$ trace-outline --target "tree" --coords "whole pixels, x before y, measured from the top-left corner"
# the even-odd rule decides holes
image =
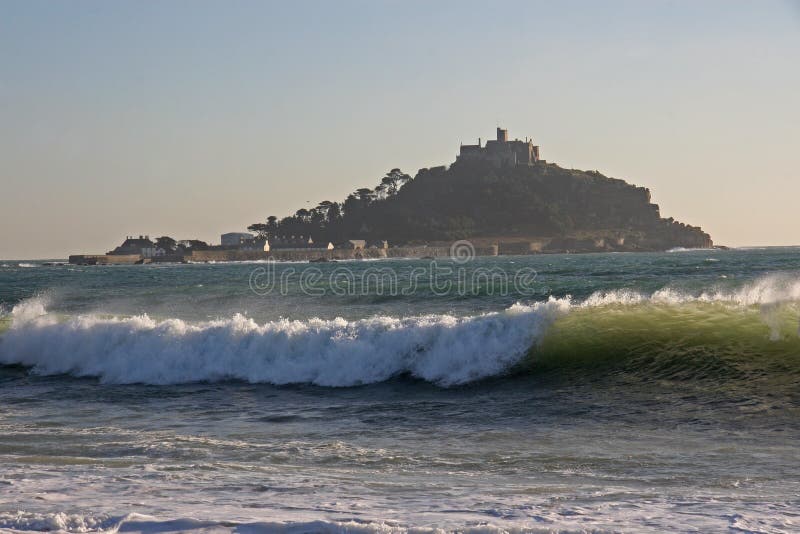
[[[333,225],[337,223],[341,220],[342,216],[342,209],[341,205],[337,202],[332,202],[327,212],[327,221],[328,225]]]
[[[327,220],[327,214],[331,207],[333,202],[326,200],[320,202],[315,209],[319,214],[321,214],[324,220]]]
[[[389,196],[395,195],[403,185],[411,180],[410,176],[404,173],[398,168],[393,168],[381,179],[381,186],[383,186]]]
[[[376,195],[374,191],[368,188],[361,188],[356,190],[355,194],[357,199],[365,206],[369,204],[374,200]]]
[[[247,227],[249,231],[257,233],[259,238],[263,238],[267,237],[269,229],[267,224],[261,223],[254,223]]]
[[[266,236],[269,238],[273,238],[277,236],[279,227],[278,226],[278,220],[276,216],[270,216],[267,218],[266,229]]]
[[[315,208],[315,209],[310,210],[310,218],[308,222],[312,229],[312,234],[314,230],[319,229],[323,227],[325,222],[325,213],[319,209]]]
[[[161,249],[167,252],[175,252],[177,244],[176,240],[170,237],[166,236],[156,238],[156,247]]]

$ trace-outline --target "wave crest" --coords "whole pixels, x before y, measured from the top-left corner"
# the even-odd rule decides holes
[[[65,374],[96,377],[107,384],[143,383],[161,385],[203,381],[242,380],[247,382],[280,384],[307,383],[325,386],[351,386],[379,382],[405,374],[444,386],[462,384],[500,374],[514,366],[557,317],[569,308],[568,300],[553,300],[528,306],[516,305],[502,312],[469,317],[434,315],[406,318],[376,317],[354,321],[342,319],[281,320],[260,324],[240,314],[228,319],[192,324],[179,319],[155,320],[145,315],[126,318],[106,318],[95,316],[78,316],[62,321],[48,314],[42,302],[34,300],[18,304],[12,312],[13,323],[0,342],[0,363],[26,365],[39,375]]]
[[[122,516],[70,514],[61,512],[37,513],[20,511],[16,512],[0,512],[0,529],[9,529],[14,532],[40,532],[44,531],[73,532],[138,532],[146,534],[189,532],[205,533],[209,532],[228,533],[243,532],[285,534],[293,534],[314,532],[324,534],[405,534],[411,532],[418,534],[443,534],[448,531],[469,534],[504,534],[514,532],[533,532],[528,528],[512,528],[496,526],[489,523],[473,526],[467,526],[452,530],[432,527],[407,527],[392,521],[347,520],[339,521],[332,520],[286,521],[266,521],[238,523],[233,521],[201,520],[192,518],[164,519],[137,513],[130,513]],[[551,529],[540,529],[541,532],[551,532]]]

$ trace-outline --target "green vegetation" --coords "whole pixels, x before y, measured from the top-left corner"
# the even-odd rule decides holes
[[[708,246],[711,238],[699,229],[660,217],[658,206],[651,203],[649,190],[631,185],[622,180],[607,177],[598,172],[563,169],[553,164],[497,168],[479,163],[457,163],[448,168],[421,169],[414,178],[395,168],[381,178],[376,188],[359,188],[342,202],[322,201],[314,209],[300,209],[293,215],[279,220],[274,215],[247,228],[263,237],[311,236],[316,242],[327,241],[337,242],[347,239],[385,239],[394,244],[500,236],[572,237],[585,235],[636,236],[637,244],[626,246],[641,249],[681,246]]]
[[[210,247],[206,242],[199,240],[188,240],[180,242],[168,236],[161,236],[156,239],[155,246],[165,251],[166,254],[184,255],[189,253],[193,250],[206,250]]]

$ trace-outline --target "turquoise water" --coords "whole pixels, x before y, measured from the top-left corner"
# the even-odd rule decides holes
[[[183,530],[404,532],[410,529],[457,531],[798,531],[800,491],[800,248],[681,251],[656,254],[598,254],[479,258],[468,262],[409,260],[315,264],[219,264],[80,267],[29,261],[0,262],[0,528],[143,531]]]

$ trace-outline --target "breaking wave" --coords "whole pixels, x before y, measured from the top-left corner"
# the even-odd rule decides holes
[[[0,340],[0,363],[28,365],[38,375],[66,374],[97,377],[105,383],[171,384],[202,381],[238,380],[276,384],[307,383],[325,386],[349,386],[381,382],[403,373],[445,386],[461,384],[499,374],[516,364],[559,314],[567,311],[568,302],[555,300],[530,306],[516,305],[503,312],[463,318],[446,315],[435,315],[407,318],[377,317],[353,321],[342,319],[283,320],[260,324],[240,314],[227,319],[191,324],[179,319],[155,320],[145,315],[126,318],[105,318],[97,316],[77,316],[63,320],[47,313],[43,301],[30,299],[11,310],[12,324]]]
[[[411,532],[418,534],[443,534],[448,531],[469,534],[509,534],[519,532],[552,532],[552,529],[507,528],[487,524],[463,527],[456,530],[419,527],[410,528],[393,522],[356,520],[332,521],[319,520],[315,521],[289,522],[270,521],[243,523],[226,521],[201,520],[190,518],[166,520],[147,515],[134,513],[121,516],[70,514],[61,512],[51,513],[0,512],[0,529],[9,529],[15,532],[110,532],[171,533],[180,532],[211,532],[226,533],[245,532],[271,534],[298,534],[305,533],[338,534],[405,534]]]
[[[140,383],[158,385],[232,380],[277,384],[309,384],[345,387],[381,382],[403,374],[443,386],[455,386],[505,374],[603,368],[634,373],[645,378],[753,378],[767,374],[795,379],[800,375],[800,332],[798,325],[800,280],[784,277],[767,277],[733,291],[708,291],[692,295],[667,288],[648,295],[631,291],[599,292],[578,303],[567,297],[528,305],[517,304],[503,311],[473,316],[431,315],[401,318],[381,316],[358,320],[333,319],[281,320],[261,324],[239,313],[227,319],[196,323],[176,319],[156,320],[145,315],[130,317],[79,316],[61,317],[48,313],[44,300],[32,299],[16,305],[7,318],[0,321],[0,364],[27,366],[38,375],[68,374],[79,377],[95,377],[105,384]]]

